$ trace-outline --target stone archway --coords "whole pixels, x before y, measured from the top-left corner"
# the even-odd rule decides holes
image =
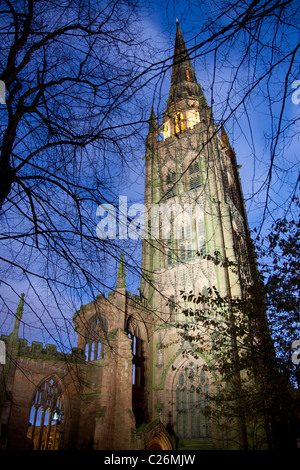
[[[157,419],[148,425],[146,431],[144,435],[145,449],[148,450],[174,450],[174,445],[171,436],[163,424]]]
[[[173,450],[173,447],[169,439],[165,434],[161,432],[153,437],[149,443],[148,442],[147,450]]]

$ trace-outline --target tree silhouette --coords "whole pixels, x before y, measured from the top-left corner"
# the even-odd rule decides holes
[[[48,312],[57,334],[64,323],[68,330],[69,320],[65,313],[66,303],[77,297],[74,301],[78,308],[78,300],[88,289],[90,294],[112,286],[107,280],[107,274],[99,267],[120,258],[120,249],[114,240],[99,240],[96,235],[96,209],[98,205],[108,201],[116,205],[119,185],[134,161],[136,173],[142,172],[140,152],[136,152],[140,142],[144,121],[144,111],[141,105],[142,91],[140,76],[151,47],[144,48],[142,34],[135,11],[135,6],[125,0],[91,2],[71,1],[58,2],[29,0],[25,2],[2,2],[0,11],[2,28],[0,43],[1,70],[0,77],[6,88],[6,104],[1,104],[0,162],[1,252],[1,270],[2,288],[20,295],[15,283],[25,281],[25,290],[29,285],[39,304],[40,313],[28,302],[34,320],[41,320],[43,310]],[[51,306],[61,313],[62,324],[56,325],[55,314],[50,314]],[[12,311],[3,292],[2,299],[4,310]]]

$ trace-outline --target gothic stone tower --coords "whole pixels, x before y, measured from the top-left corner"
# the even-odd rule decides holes
[[[238,422],[232,426],[219,419],[213,420],[204,413],[208,393],[213,392],[218,380],[214,363],[214,338],[203,326],[183,314],[183,309],[196,307],[183,298],[182,292],[206,295],[211,287],[230,299],[243,296],[247,279],[253,279],[252,254],[242,194],[235,157],[223,127],[219,132],[201,88],[198,84],[178,23],[170,91],[162,122],[159,126],[152,110],[146,142],[145,168],[146,172],[145,205],[147,209],[146,235],[143,239],[142,254],[142,278],[140,295],[131,295],[126,289],[124,261],[121,257],[115,290],[106,296],[102,294],[76,312],[73,319],[79,345],[69,355],[56,351],[56,346],[33,342],[31,346],[17,336],[23,308],[23,296],[16,317],[15,327],[11,335],[3,337],[9,354],[7,364],[0,364],[0,402],[1,425],[0,444],[11,449],[36,448],[88,449],[107,450],[146,449],[153,450],[229,448],[231,443],[245,437],[245,428]],[[186,355],[185,350],[192,350],[191,342],[183,341],[180,331],[181,324],[186,324],[205,338],[205,349],[201,355]],[[228,264],[215,264],[210,258],[217,252],[222,260],[230,260],[238,266],[234,271],[227,268]],[[52,423],[58,413],[60,418]]]
[[[198,447],[209,448],[212,443],[224,439],[223,430],[217,429],[203,413],[205,394],[214,383],[214,371],[209,366],[209,354],[196,360],[183,354],[186,345],[180,339],[175,324],[187,321],[181,310],[189,305],[183,300],[182,293],[206,294],[208,288],[214,286],[222,296],[242,296],[243,279],[250,274],[248,236],[248,229],[235,156],[229,145],[227,136],[223,128],[218,132],[211,110],[198,83],[178,22],[176,36],[170,91],[161,126],[157,124],[153,109],[149,123],[149,131],[146,141],[146,170],[145,203],[147,210],[147,235],[143,241],[142,284],[142,293],[150,304],[153,312],[153,329],[149,354],[152,358],[152,369],[148,371],[148,381],[154,383],[149,406],[154,416],[157,412],[165,426],[171,428],[183,444],[194,442]],[[220,257],[237,263],[238,270],[233,272],[208,260],[208,255],[218,252]],[[207,336],[207,345],[211,344],[211,338]]]

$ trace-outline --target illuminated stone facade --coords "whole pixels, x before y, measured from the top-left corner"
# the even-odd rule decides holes
[[[186,321],[181,309],[188,307],[182,297],[181,292],[205,293],[209,287],[215,286],[222,295],[241,296],[243,281],[250,273],[247,223],[236,160],[224,129],[218,130],[194,71],[178,23],[175,46],[170,92],[161,124],[157,123],[153,110],[150,116],[145,158],[145,199],[148,235],[143,239],[141,296],[131,296],[126,289],[124,263],[121,259],[115,291],[106,296],[101,295],[74,314],[75,329],[78,335],[78,347],[69,355],[59,353],[51,344],[44,349],[38,342],[30,346],[18,337],[18,315],[13,333],[4,339],[13,361],[2,366],[2,444],[3,448],[74,449],[127,449],[226,448],[228,444],[228,426],[212,421],[204,412],[208,391],[212,391],[216,378],[211,364],[211,339],[207,331],[207,354],[197,359],[183,355],[184,345],[175,325]],[[237,263],[238,269],[233,272],[216,265],[205,255],[217,253]],[[50,389],[47,396],[41,391]]]

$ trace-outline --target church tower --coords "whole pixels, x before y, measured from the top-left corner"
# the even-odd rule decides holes
[[[231,148],[224,127],[215,125],[211,110],[199,85],[179,25],[177,21],[174,55],[169,96],[161,124],[157,123],[153,108],[149,122],[149,130],[146,141],[145,169],[146,177],[145,189],[146,223],[147,232],[143,241],[142,278],[141,292],[153,310],[153,322],[150,351],[152,359],[152,370],[148,372],[148,383],[152,380],[151,408],[154,417],[157,413],[165,426],[171,428],[182,442],[197,442],[198,448],[210,448],[211,443],[221,439],[211,420],[204,414],[205,396],[214,382],[214,371],[210,364],[210,356],[195,359],[183,353],[187,346],[178,333],[178,324],[191,321],[191,329],[196,325],[182,313],[185,308],[195,308],[195,304],[189,304],[182,293],[206,294],[209,288],[216,288],[220,295],[230,298],[242,296],[244,279],[250,275],[250,247],[248,241],[248,228],[235,155]],[[229,270],[226,263],[217,265],[209,258],[217,253],[220,260],[228,260],[237,264],[237,270]],[[212,338],[207,334],[207,343],[210,349]]]
[[[15,450],[24,449],[137,450],[247,449],[248,440],[253,449],[264,447],[271,423],[254,414],[250,401],[247,426],[244,417],[247,386],[250,390],[251,399],[269,391],[268,376],[259,368],[253,381],[242,389],[240,368],[230,369],[231,377],[219,374],[218,340],[223,334],[216,326],[226,326],[226,332],[246,317],[239,308],[233,309],[240,299],[249,301],[247,285],[256,285],[256,269],[235,155],[222,124],[216,125],[211,109],[198,82],[179,25],[177,21],[170,91],[161,122],[157,122],[153,108],[150,115],[145,157],[145,220],[142,244],[142,272],[140,296],[127,291],[125,261],[121,255],[115,289],[106,295],[102,293],[74,313],[73,320],[78,339],[77,347],[69,353],[57,351],[56,345],[34,341],[29,345],[27,340],[19,338],[19,328],[23,315],[24,293],[21,297],[12,334],[0,336],[4,362],[0,363],[0,447]],[[268,351],[265,319],[258,288],[256,292],[257,311],[251,310],[251,317],[239,336],[228,334],[229,341],[219,349],[232,364],[242,350],[236,343],[246,337],[251,350],[253,338]],[[215,405],[214,398],[225,394],[233,413],[227,420],[228,403],[221,400],[222,412]],[[218,300],[226,297],[227,305],[208,304],[212,292]],[[207,318],[214,322],[207,327]],[[206,413],[210,408],[216,413]]]

